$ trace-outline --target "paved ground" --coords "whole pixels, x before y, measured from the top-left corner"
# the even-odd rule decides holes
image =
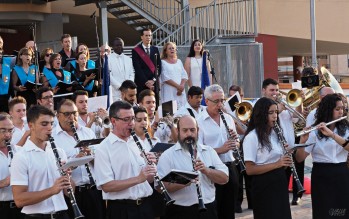
[[[291,205],[292,219],[311,219],[312,217],[311,196],[311,195],[304,194],[302,198],[302,200],[300,204],[296,206]],[[247,209],[247,204],[246,197],[244,197],[244,200],[242,206],[243,212],[241,213],[236,213],[235,216],[236,219],[253,219],[253,214],[252,210]],[[311,171],[312,165],[312,161],[311,157],[306,158],[305,167],[305,176],[310,178]],[[290,202],[292,199],[292,193],[290,193]]]

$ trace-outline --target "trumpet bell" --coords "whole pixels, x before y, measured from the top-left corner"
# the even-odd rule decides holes
[[[301,105],[303,101],[302,98],[301,91],[297,89],[293,89],[291,90],[287,93],[286,100],[289,105],[294,108],[295,108]]]
[[[250,119],[252,112],[252,105],[248,102],[242,102],[240,103],[235,105],[236,109],[236,115],[238,118],[239,119],[244,122]]]

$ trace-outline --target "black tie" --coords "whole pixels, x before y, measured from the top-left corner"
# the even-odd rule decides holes
[[[150,56],[150,52],[148,47],[147,46],[146,51],[147,55]]]

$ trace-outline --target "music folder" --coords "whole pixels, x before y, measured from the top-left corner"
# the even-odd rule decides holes
[[[103,138],[98,138],[96,139],[82,140],[74,147],[76,148],[85,147],[89,147],[87,146],[99,144],[105,139]]]
[[[163,143],[159,142],[160,143],[156,143],[152,149],[149,151],[152,152],[161,153],[173,146],[174,144],[167,143]]]
[[[162,178],[161,177],[161,181],[172,183],[182,184],[185,185],[189,183],[198,177],[198,173],[196,172],[187,171],[172,169],[169,173]]]
[[[88,69],[85,71],[80,72],[85,75],[87,77],[89,77],[93,72],[95,75],[95,79],[99,78],[98,69],[96,68],[92,69]]]
[[[29,81],[27,81],[24,85],[25,88],[26,86],[27,90],[31,90],[37,88],[39,88],[43,85],[41,83],[37,83]]]
[[[71,167],[77,167],[83,165],[84,165],[89,162],[93,160],[94,158],[91,154],[90,156],[86,156],[77,158],[72,158],[68,159],[66,163],[60,167],[60,169],[65,170]]]
[[[58,87],[63,90],[65,90],[73,86],[73,83],[72,82],[68,83],[62,82],[64,81],[59,80],[57,84],[55,85]]]

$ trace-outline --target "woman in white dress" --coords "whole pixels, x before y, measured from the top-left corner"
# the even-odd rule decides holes
[[[188,75],[183,66],[182,62],[177,57],[177,51],[175,43],[169,42],[164,45],[161,57],[161,73],[160,77],[161,81],[161,103],[172,101],[177,101],[177,107],[179,108],[185,105],[187,101],[184,88],[185,84],[188,79]]]
[[[186,71],[188,74],[188,87],[195,86],[201,87],[202,74],[202,70],[203,64],[202,66],[203,56],[203,46],[202,42],[198,39],[197,39],[192,42],[189,53],[185,61],[185,63],[184,67]],[[207,69],[209,74],[210,84],[212,84],[212,76],[210,73],[211,69],[209,60],[207,59],[206,58],[206,63]]]

